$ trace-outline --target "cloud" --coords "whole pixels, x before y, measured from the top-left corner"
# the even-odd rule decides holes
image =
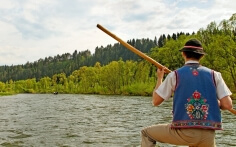
[[[219,0],[152,0],[139,1],[131,0],[122,1],[124,0],[109,1],[101,0],[50,0],[42,0],[38,1],[32,0],[23,0],[19,1],[12,0],[0,1],[0,65],[25,64],[27,61],[32,62],[39,60],[38,59],[65,53],[73,53],[74,50],[81,51],[88,49],[93,53],[96,46],[104,46],[118,42],[95,27],[99,23],[125,41],[134,38],[147,38],[154,39],[154,37],[163,34],[171,34],[182,31],[191,33],[201,28],[206,26],[213,21],[219,22],[224,19],[229,19],[232,14],[235,13],[236,4],[235,0],[227,0],[223,1]]]
[[[203,9],[207,9],[211,7],[212,7],[213,3],[214,5],[214,0],[176,0],[174,3],[175,6],[182,9],[189,8],[194,8]],[[169,1],[170,3],[170,0]]]

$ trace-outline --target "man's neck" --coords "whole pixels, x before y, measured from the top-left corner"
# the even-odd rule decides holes
[[[186,60],[185,59],[185,64],[197,64],[195,63],[199,64],[199,60],[195,60],[190,59]]]
[[[192,61],[199,62],[199,60],[192,58],[185,58],[185,62]]]

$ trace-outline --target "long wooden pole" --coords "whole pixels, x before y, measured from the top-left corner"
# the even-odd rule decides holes
[[[229,110],[230,112],[236,115],[236,110],[232,108],[232,109]]]
[[[150,57],[140,51],[129,44],[118,37],[103,27],[99,24],[97,24],[97,27],[110,36],[119,42],[127,48],[136,54],[148,61],[153,64],[157,67],[162,69],[163,68],[165,67]],[[236,110],[234,109],[230,109],[229,111],[234,114],[236,115]],[[170,73],[172,71],[167,68],[164,68],[166,69],[166,73]]]
[[[101,25],[97,24],[97,27],[110,36],[119,42],[127,48],[136,54],[148,61],[153,64],[157,67],[162,69],[164,66],[159,63],[150,57],[140,51],[129,44],[118,37],[103,27]],[[164,69],[166,69],[165,71],[166,73],[170,73],[172,71],[167,68]]]

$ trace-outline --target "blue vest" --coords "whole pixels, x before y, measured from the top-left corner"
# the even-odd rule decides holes
[[[205,67],[198,64],[188,64],[180,68],[175,71],[176,77],[176,88],[174,93],[173,106],[173,115],[172,128],[197,128],[208,129],[221,130],[222,128],[220,108],[219,108],[218,104],[213,70]]]

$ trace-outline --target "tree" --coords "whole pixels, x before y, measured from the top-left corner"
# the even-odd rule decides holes
[[[184,64],[184,62],[179,51],[179,50],[183,45],[186,40],[186,38],[187,37],[183,36],[179,38],[177,42],[177,40],[170,39],[172,40],[167,41],[165,45],[161,48],[153,48],[152,52],[151,53],[151,57],[152,57],[160,63],[172,70],[173,70],[180,67]]]
[[[5,83],[1,82],[0,83],[0,92],[4,92],[5,90]]]
[[[228,86],[232,87],[234,86],[236,90],[236,42],[229,36],[221,35],[217,34],[219,35],[215,35],[211,37],[212,42],[211,42],[206,50],[208,54],[205,58],[204,61],[205,64],[206,62],[208,66],[222,73],[224,78],[228,84]]]
[[[47,77],[44,77],[40,79],[38,83],[39,87],[39,89],[40,91],[45,93],[48,92],[53,92],[51,89],[52,82],[51,78]]]
[[[120,89],[121,84],[120,81],[120,70],[119,65],[117,61],[112,61],[111,63],[103,67],[101,73],[102,71],[101,76],[101,82],[102,86],[106,89],[108,89],[108,91],[112,94],[117,94],[119,89]]]

